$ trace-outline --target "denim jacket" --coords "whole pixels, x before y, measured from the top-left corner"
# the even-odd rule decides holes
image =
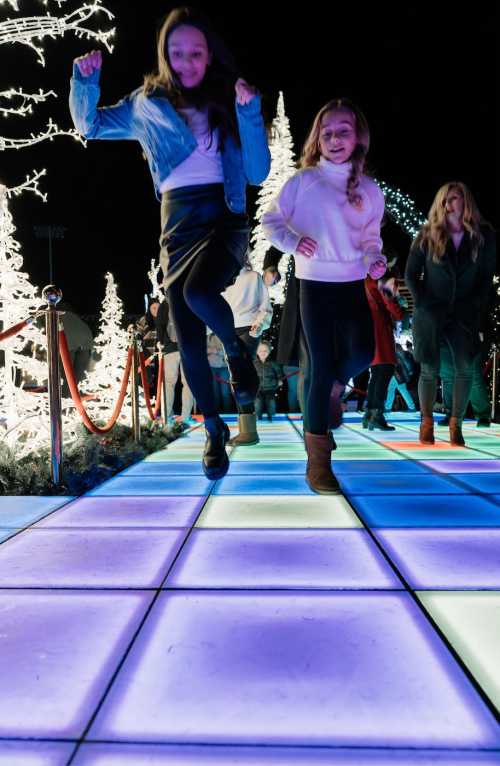
[[[146,157],[158,197],[160,185],[168,176],[172,170],[185,160],[197,147],[197,142],[189,128],[160,90],[146,97],[141,87],[112,107],[97,108],[100,96],[99,69],[88,77],[81,76],[78,66],[74,64],[70,96],[70,111],[77,130],[87,139],[126,139],[139,141]],[[232,212],[243,213],[246,208],[246,184],[260,185],[268,175],[270,167],[270,156],[265,129],[260,108],[260,97],[256,96],[248,105],[235,105],[241,144],[241,149],[230,135],[226,138],[222,159],[226,203]]]

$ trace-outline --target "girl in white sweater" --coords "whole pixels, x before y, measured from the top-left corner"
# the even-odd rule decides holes
[[[382,253],[380,229],[384,208],[384,198],[379,186],[363,173],[370,140],[368,124],[359,108],[344,98],[327,103],[317,115],[303,149],[300,170],[289,179],[263,218],[264,231],[268,239],[281,250],[295,253],[296,275],[300,282],[300,311],[309,360],[310,376],[305,406],[305,439],[308,456],[306,477],[312,489],[323,494],[338,492],[339,485],[331,469],[331,451],[337,447],[327,427],[332,387],[340,393],[349,379],[368,367],[374,352],[372,321],[363,282],[368,272],[376,280],[386,271],[386,260]]]

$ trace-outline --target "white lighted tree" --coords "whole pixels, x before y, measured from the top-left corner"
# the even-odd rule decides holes
[[[117,288],[113,275],[109,272],[105,275],[106,283],[106,288],[99,321],[99,332],[94,342],[94,352],[99,356],[99,360],[92,371],[88,372],[82,387],[97,398],[86,403],[86,408],[90,416],[100,422],[109,420],[118,398],[126,363],[128,347],[128,332],[123,328],[124,316],[123,304],[118,295]],[[119,420],[130,423],[130,402],[128,394]]]
[[[251,259],[253,267],[256,271],[262,272],[263,268],[264,257],[271,244],[265,236],[261,221],[263,215],[284,184],[296,171],[296,164],[289,120],[285,112],[283,92],[279,92],[276,116],[272,123],[270,140],[271,164],[270,173],[259,190],[256,214],[257,223],[253,231],[251,239],[252,249]],[[280,283],[270,289],[270,296],[278,303],[283,303],[286,292],[286,279],[282,279]],[[285,254],[280,261],[280,270],[283,275],[287,275],[290,254]]]

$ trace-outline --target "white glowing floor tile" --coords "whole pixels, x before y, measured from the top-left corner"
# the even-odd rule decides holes
[[[198,515],[205,501],[205,497],[102,497],[87,497],[81,498],[36,524],[34,528],[116,528],[175,528],[190,527]]]
[[[22,742],[12,742],[0,741],[0,766],[66,766],[71,755],[76,745],[70,743]]]
[[[343,496],[295,496],[271,496],[218,496],[209,498],[201,514],[196,526],[202,528],[339,528],[362,527],[361,523]]]
[[[161,582],[185,538],[187,530],[102,530],[88,529],[76,530],[38,529],[28,531],[2,544],[0,551],[0,587],[35,588],[81,588],[88,587],[126,588],[157,587]]]
[[[352,750],[345,748],[241,747],[155,745],[83,744],[72,766],[319,766],[498,766],[499,752],[482,752],[393,750],[356,748]]]
[[[56,592],[0,591],[0,610],[2,617],[2,650],[0,654],[0,674],[2,689],[0,700],[0,737],[70,739],[79,737],[94,711],[152,599],[152,594],[144,592]]]
[[[499,747],[500,732],[491,713],[409,595],[394,593],[298,593],[218,592],[161,593],[90,730],[91,739],[214,744],[321,745],[348,745],[352,747]]]
[[[493,592],[419,592],[418,596],[476,679],[499,710],[500,706],[500,590]]]
[[[229,530],[197,529],[192,532],[165,583],[165,588],[196,588],[299,589],[401,589],[403,586],[366,531],[360,529],[334,530]]]

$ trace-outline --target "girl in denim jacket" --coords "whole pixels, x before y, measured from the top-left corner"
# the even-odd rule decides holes
[[[270,159],[258,92],[237,75],[233,58],[200,12],[190,8],[177,8],[168,15],[161,28],[158,39],[158,71],[146,77],[143,86],[112,107],[98,108],[102,53],[95,51],[74,61],[70,106],[75,126],[87,138],[114,139],[134,139],[139,141],[149,165],[157,195],[161,200],[161,260],[184,370],[190,388],[204,416],[207,436],[202,468],[209,479],[221,478],[226,472],[229,464],[225,449],[230,432],[217,413],[206,351],[206,326],[210,327],[222,341],[226,353],[234,396],[240,405],[253,401],[259,385],[252,361],[236,335],[232,312],[221,294],[240,270],[247,250],[249,234],[245,195],[247,183],[258,185],[264,181],[269,171]]]

